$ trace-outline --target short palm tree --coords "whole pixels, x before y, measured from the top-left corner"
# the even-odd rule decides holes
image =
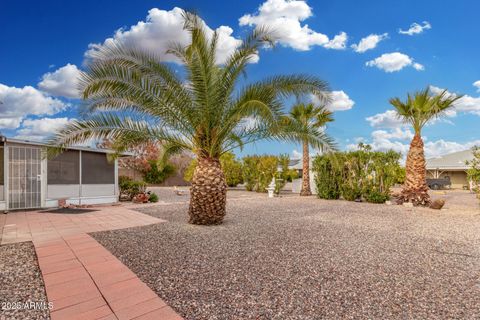
[[[414,136],[411,142],[406,161],[406,176],[404,186],[399,200],[402,202],[411,202],[415,205],[429,205],[430,201],[426,179],[426,163],[424,153],[424,144],[421,135],[422,128],[430,121],[438,118],[444,116],[447,111],[455,106],[455,102],[462,96],[451,95],[445,90],[436,95],[432,95],[428,87],[426,89],[414,93],[413,95],[409,94],[406,101],[402,101],[398,98],[394,98],[390,99],[390,103],[395,107],[399,118],[406,123],[411,125],[414,131]]]
[[[288,120],[289,124],[293,124],[295,128],[300,128],[300,130],[296,129],[294,131],[298,132],[297,136],[298,142],[302,143],[303,149],[302,185],[300,196],[308,196],[312,194],[310,184],[310,166],[309,147],[317,148],[323,151],[331,149],[333,145],[333,140],[324,132],[324,128],[327,123],[333,121],[332,112],[321,106],[316,106],[311,103],[308,104],[300,103],[293,107],[288,116]]]
[[[185,47],[174,43],[167,52],[176,56],[183,63],[183,73],[178,73],[167,64],[163,63],[153,54],[121,46],[108,46],[100,49],[81,77],[81,91],[87,107],[82,119],[69,124],[58,132],[51,142],[61,147],[96,139],[111,139],[120,150],[148,141],[163,141],[167,153],[191,150],[196,155],[198,163],[192,178],[189,211],[189,222],[193,224],[218,224],[222,222],[226,209],[226,193],[227,187],[219,159],[221,155],[231,150],[262,139],[272,138],[293,140],[295,129],[282,130],[284,101],[291,96],[304,96],[313,94],[322,99],[328,99],[329,92],[327,83],[313,76],[302,75],[276,76],[238,88],[237,85],[246,68],[262,47],[272,43],[269,32],[263,28],[255,29],[222,65],[218,65],[216,57],[218,34],[208,37],[202,20],[193,13],[184,12],[184,27],[191,35],[191,44]]]

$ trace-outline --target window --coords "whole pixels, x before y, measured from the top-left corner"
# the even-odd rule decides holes
[[[71,150],[70,151],[66,151],[55,157],[54,159],[48,160],[47,165],[47,184],[79,184],[79,152]]]
[[[115,184],[115,169],[113,161],[108,161],[107,156],[105,153],[90,152],[82,151],[82,184]]]

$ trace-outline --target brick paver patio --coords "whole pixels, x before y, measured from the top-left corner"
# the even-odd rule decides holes
[[[52,320],[69,319],[135,319],[142,320],[151,319],[183,319],[161,299],[130,270],[107,250],[86,233],[91,232],[147,225],[166,221],[118,206],[99,207],[97,211],[79,214],[62,214],[33,211],[15,212],[0,215],[1,244],[28,241],[33,241],[44,280],[48,300],[54,304],[51,313]]]

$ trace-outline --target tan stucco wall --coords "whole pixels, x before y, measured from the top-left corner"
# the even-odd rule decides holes
[[[451,187],[455,189],[462,189],[464,185],[465,186],[468,185],[467,176],[466,172],[464,171],[443,171],[443,172],[440,170],[441,173],[440,178],[444,178],[448,175],[452,184]],[[433,178],[433,171],[428,171],[427,176],[427,178]]]

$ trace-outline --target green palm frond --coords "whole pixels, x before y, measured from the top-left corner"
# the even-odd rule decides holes
[[[287,117],[283,120],[284,125],[280,132],[284,139],[296,142],[306,142],[314,148],[327,152],[332,151],[336,149],[336,145],[334,141],[325,131],[325,127],[328,122],[334,121],[332,114],[332,112],[321,106],[316,106],[312,103],[307,104],[299,103],[294,106]]]
[[[71,123],[59,131],[51,142],[61,147],[82,143],[95,139],[110,139],[118,149],[125,150],[134,145],[148,141],[161,141],[167,153],[190,150],[200,156],[217,158],[226,151],[263,139],[278,139],[295,140],[305,135],[304,128],[293,124],[286,125],[284,112],[285,102],[292,98],[299,98],[315,95],[322,101],[329,102],[329,88],[326,82],[314,76],[302,75],[277,76],[251,83],[239,89],[238,84],[247,67],[263,47],[273,45],[276,36],[266,27],[259,27],[252,31],[224,61],[218,61],[219,33],[207,30],[204,22],[196,15],[190,12],[183,12],[184,26],[190,37],[190,44],[172,43],[167,52],[177,58],[184,70],[178,73],[168,64],[162,62],[158,55],[127,46],[115,44],[99,47],[81,75],[80,86],[84,103],[81,119]],[[319,113],[309,126],[313,136],[308,138],[312,145],[324,148],[333,144],[324,132],[315,128],[327,121],[328,115]],[[244,125],[253,119],[253,124]]]
[[[399,118],[406,123],[411,125],[416,133],[419,134],[424,126],[431,120],[440,118],[444,116],[448,110],[454,107],[458,99],[462,98],[462,96],[451,94],[446,90],[444,90],[438,94],[432,94],[429,87],[425,89],[408,95],[406,101],[402,101],[400,98],[396,97],[389,100],[390,104],[395,107]]]

